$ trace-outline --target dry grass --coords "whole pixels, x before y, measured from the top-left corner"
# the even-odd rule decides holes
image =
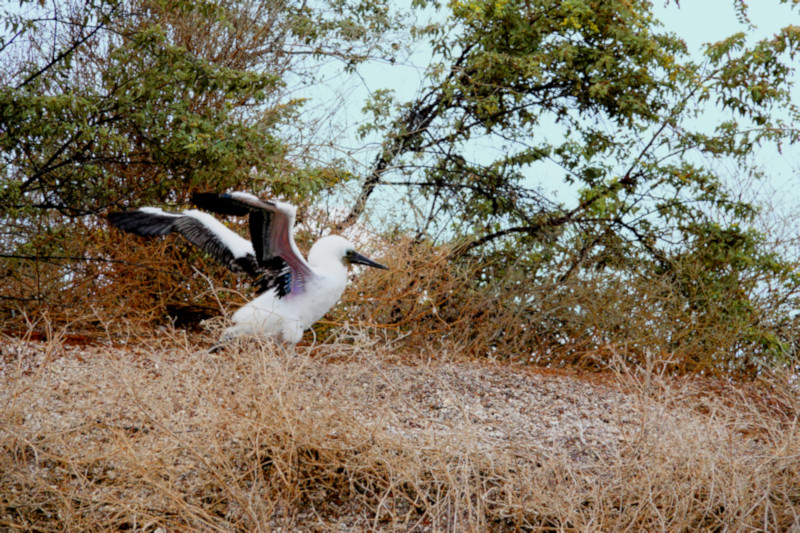
[[[63,250],[31,245],[30,258],[17,260],[0,258],[0,319],[4,330],[24,331],[30,324],[25,324],[25,317],[32,322],[68,325],[72,331],[89,334],[106,333],[109,325],[124,322],[128,325],[134,323],[143,328],[173,323],[193,327],[202,319],[220,315],[232,301],[238,304],[246,299],[237,292],[249,289],[247,280],[241,279],[179,238],[147,239],[124,233],[107,225],[103,220],[94,220],[90,228],[77,223],[70,225],[69,249]]]
[[[347,343],[298,348],[297,354],[254,341],[212,356],[179,333],[112,346],[69,347],[57,338],[41,343],[4,339],[0,380],[0,528],[15,531],[272,531],[658,531],[786,531],[800,528],[800,401],[797,389],[776,378],[761,387],[717,386],[695,379],[667,380],[652,368],[587,375],[463,361],[446,353],[399,363],[398,352],[351,331]]]
[[[698,310],[686,297],[673,275],[622,275],[600,270],[562,279],[563,268],[541,272],[529,263],[506,264],[501,257],[495,264],[485,261],[452,261],[453,248],[405,240],[380,247],[390,253],[380,259],[390,267],[389,271],[365,271],[359,276],[356,287],[345,293],[344,302],[327,316],[337,325],[350,321],[371,326],[403,340],[404,349],[423,353],[435,346],[446,351],[454,346],[475,358],[495,357],[553,367],[604,369],[620,353],[629,364],[643,366],[655,358],[676,375],[693,373],[721,377],[754,378],[766,367],[781,365],[800,367],[798,360],[798,320],[787,317],[786,308],[768,301],[754,304],[758,313],[738,315],[725,305],[740,306],[741,293],[706,295],[707,300],[717,302],[713,308]],[[680,275],[682,280],[698,278],[705,265],[693,264]]]

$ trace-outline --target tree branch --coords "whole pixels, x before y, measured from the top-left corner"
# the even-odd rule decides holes
[[[68,48],[60,53],[47,64],[39,70],[31,75],[15,88],[17,90],[27,85],[61,61],[92,37],[109,22],[109,16],[121,5],[121,1],[111,8],[107,14],[102,16],[98,24],[93,30],[73,44]]]

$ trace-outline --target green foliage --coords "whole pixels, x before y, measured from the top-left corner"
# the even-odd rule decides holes
[[[689,245],[672,254],[662,269],[656,269],[655,275],[667,275],[680,298],[675,301],[680,306],[682,326],[688,333],[674,339],[671,344],[674,349],[680,349],[684,345],[691,345],[697,354],[696,359],[707,364],[733,370],[748,368],[753,371],[758,370],[759,365],[777,361],[784,363],[787,354],[791,351],[790,338],[781,339],[779,334],[789,319],[789,307],[774,301],[777,287],[788,288],[789,296],[797,290],[796,268],[771,251],[762,234],[752,229],[745,229],[737,224],[725,227],[710,221],[682,228]],[[714,328],[715,336],[703,335],[703,328]]]
[[[611,339],[614,327],[593,322],[574,289],[584,282],[609,298],[628,282],[640,288],[657,279],[652,309],[672,318],[663,333],[675,351],[697,350],[698,364],[745,366],[790,352],[797,333],[788,313],[796,307],[800,278],[795,264],[775,253],[772,242],[755,228],[759,208],[731,193],[729,167],[754,180],[763,172],[754,166],[753,153],[765,145],[780,146],[800,142],[800,107],[791,99],[800,28],[789,25],[772,37],[752,43],[745,1],[731,2],[746,31],[706,46],[703,62],[693,60],[679,36],[663,31],[648,0],[451,0],[445,3],[414,0],[408,13],[396,12],[386,0],[323,0],[295,5],[276,1],[208,0],[199,3],[152,0],[31,1],[0,14],[5,31],[0,38],[0,201],[2,254],[14,260],[0,270],[37,300],[48,278],[52,295],[78,278],[74,271],[23,266],[25,258],[106,256],[104,241],[95,216],[113,208],[148,203],[182,204],[193,190],[234,188],[277,194],[299,203],[362,176],[361,188],[346,222],[357,221],[373,194],[385,185],[404,191],[414,213],[413,240],[452,245],[451,263],[475,274],[470,291],[489,295],[496,280],[513,280],[512,304],[528,317],[539,285],[575,298],[569,319],[554,320],[530,338],[609,328],[590,337]],[[362,109],[369,118],[358,128],[363,140],[379,139],[380,148],[366,170],[294,145],[305,101],[292,97],[293,84],[326,77],[318,72],[336,63],[347,77],[369,58],[410,57],[413,39],[428,39],[433,55],[417,97],[403,103],[390,89],[374,91]],[[447,18],[408,27],[414,16],[436,8]],[[499,329],[525,331],[522,320]],[[79,233],[86,248],[66,242]]]
[[[279,195],[297,202],[305,201],[323,188],[353,177],[332,164],[311,166],[288,156],[293,149],[282,137],[287,125],[298,119],[302,101],[289,96],[284,79],[292,69],[301,69],[303,57],[330,54],[357,65],[391,21],[385,7],[371,2],[321,2],[314,5],[291,5],[273,0],[178,2],[155,0],[100,0],[93,2],[53,0],[46,2],[27,2],[0,12],[5,33],[0,36],[0,252],[4,281],[0,302],[30,301],[69,306],[70,295],[42,287],[75,287],[84,282],[78,262],[109,261],[102,217],[108,210],[150,204],[184,204],[192,191],[237,189]],[[182,281],[180,291],[198,289]],[[96,279],[95,291],[110,281]],[[302,29],[310,23],[315,27],[312,34]],[[41,261],[49,264],[45,275]],[[115,276],[108,268],[103,276]]]
[[[222,188],[247,181],[251,166],[265,167],[283,151],[270,131],[289,109],[265,105],[268,96],[281,86],[277,75],[237,70],[195,55],[169,40],[167,29],[137,17],[120,15],[118,19],[106,21],[121,38],[110,35],[89,40],[102,53],[73,51],[40,76],[17,83],[8,79],[0,92],[4,182],[0,204],[6,209],[55,209],[70,215],[96,213],[133,196],[149,201],[166,198],[171,192],[214,186]],[[38,69],[38,64],[29,64],[27,71]]]
[[[538,284],[555,277],[565,283],[599,271],[631,283],[672,272],[670,297],[690,322],[719,323],[734,340],[719,350],[707,344],[697,356],[735,364],[745,345],[769,345],[774,354],[787,347],[774,336],[798,300],[797,266],[773,253],[769,240],[753,228],[757,208],[729,193],[730,177],[719,171],[730,161],[748,175],[757,176],[752,153],[762,145],[798,142],[800,111],[791,97],[794,64],[800,45],[797,26],[788,26],[773,37],[749,45],[744,33],[707,46],[704,63],[693,62],[679,36],[660,31],[649,1],[535,0],[452,0],[442,31],[426,31],[437,54],[420,97],[399,106],[399,113],[378,115],[366,129],[385,132],[383,150],[370,169],[349,219],[355,219],[381,183],[407,184],[410,201],[430,211],[413,230],[421,238],[427,235],[463,242],[454,252],[454,260],[485,263],[483,280],[501,279],[509,266],[531,270],[530,288],[515,296],[525,300]],[[763,298],[766,287],[780,287],[781,298]],[[745,2],[734,2],[741,21],[747,21]],[[556,188],[568,191],[566,201],[548,192]]]

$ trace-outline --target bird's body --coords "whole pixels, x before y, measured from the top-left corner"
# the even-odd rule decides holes
[[[231,337],[261,334],[274,337],[286,343],[297,343],[302,338],[303,332],[320,319],[338,301],[345,289],[347,281],[347,268],[334,250],[327,251],[337,245],[346,246],[349,242],[339,236],[331,236],[319,240],[309,252],[309,265],[314,274],[305,284],[305,290],[298,294],[290,293],[279,299],[274,291],[264,292],[235,312],[231,318],[234,325],[228,329],[224,335]]]
[[[241,237],[212,216],[196,210],[173,213],[150,207],[108,215],[112,224],[124,230],[143,236],[163,235],[177,232],[235,272],[244,273],[251,277],[259,295],[234,313],[231,319],[234,324],[223,332],[222,342],[241,336],[268,336],[290,344],[299,342],[304,333],[339,300],[347,284],[347,264],[361,264],[381,268],[387,268],[353,251],[353,243],[340,236],[323,237],[312,246],[306,262],[297,248],[292,235],[296,211],[293,205],[279,202],[266,202],[246,193],[194,195],[193,200],[199,207],[217,213],[250,217],[250,241]]]

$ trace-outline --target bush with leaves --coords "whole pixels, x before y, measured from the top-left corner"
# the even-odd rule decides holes
[[[164,2],[145,0],[104,0],[89,3],[67,0],[37,3],[25,1],[0,13],[5,32],[0,37],[0,209],[1,307],[6,314],[40,308],[87,310],[75,301],[93,297],[118,275],[114,266],[151,252],[144,243],[134,254],[117,254],[120,244],[107,237],[103,217],[108,211],[144,205],[184,205],[192,191],[237,189],[272,192],[299,201],[342,178],[334,169],[321,165],[310,169],[280,136],[280,128],[297,119],[299,102],[286,93],[284,77],[307,57],[311,57],[320,38],[331,44],[350,42],[354,49],[368,45],[390,22],[383,13],[360,13],[361,20],[375,22],[368,31],[344,35],[341,28],[356,15],[359,5],[336,7],[341,19],[333,23],[325,3],[311,7],[270,0],[251,2]],[[182,278],[182,295],[200,292],[197,284]]]
[[[362,176],[343,226],[360,221],[371,202],[399,192],[403,201],[389,204],[387,235],[406,235],[412,250],[446,250],[447,261],[414,279],[398,280],[390,289],[405,287],[402,297],[389,296],[378,321],[404,329],[444,332],[495,313],[488,328],[464,327],[458,341],[478,352],[507,350],[507,355],[562,353],[624,345],[635,361],[649,353],[678,354],[682,368],[740,370],[791,358],[798,333],[792,314],[800,287],[797,265],[778,254],[754,222],[759,208],[731,193],[725,166],[736,166],[742,176],[760,177],[752,152],[762,146],[798,143],[800,113],[791,93],[800,29],[791,25],[756,43],[743,32],[706,46],[703,61],[693,60],[679,36],[662,30],[647,0],[462,0],[412,3],[411,12],[438,7],[440,18],[410,29],[381,1],[303,3],[206,1],[198,4],[106,0],[92,4],[58,0],[40,7],[23,1],[26,12],[6,11],[0,113],[2,246],[3,304],[8,313],[26,301],[69,306],[73,286],[90,298],[121,277],[124,263],[98,264],[93,260],[139,262],[140,251],[108,255],[111,243],[98,216],[109,209],[153,203],[183,204],[192,190],[236,188],[312,202],[318,192]],[[434,59],[424,70],[423,87],[411,101],[397,102],[389,90],[376,91],[364,108],[372,117],[359,131],[380,147],[365,170],[299,150],[290,142],[303,106],[285,85],[320,65],[304,59],[336,58],[349,76],[371,55],[401,56],[415,37],[428,38]],[[155,291],[187,304],[206,290],[205,280],[161,278],[164,287]],[[735,0],[732,6],[746,22],[747,5]],[[182,260],[200,256],[179,246]],[[240,288],[226,277],[225,288]],[[408,29],[407,40],[393,38]]]
[[[492,292],[514,279],[515,290],[505,298],[509,307],[538,301],[542,286],[561,293],[604,279],[575,306],[585,309],[609,290],[626,285],[652,303],[643,316],[664,321],[667,350],[696,351],[694,368],[719,365],[748,369],[767,359],[784,361],[798,333],[789,316],[798,303],[798,269],[794,261],[777,255],[755,223],[758,207],[732,194],[725,168],[735,166],[745,176],[764,177],[753,156],[757,147],[796,144],[800,139],[800,110],[792,98],[794,64],[800,45],[800,28],[788,25],[775,35],[751,44],[745,32],[705,46],[703,61],[693,60],[679,36],[661,30],[648,1],[450,1],[447,22],[427,29],[435,54],[419,98],[396,103],[387,92],[378,94],[369,108],[376,120],[361,132],[382,137],[383,143],[365,177],[348,219],[356,220],[373,199],[399,191],[418,209],[404,221],[417,238],[455,246],[450,261],[470,272],[474,290]],[[549,325],[537,315],[519,323],[527,330],[544,326],[549,337],[557,338],[566,326],[559,320]],[[615,331],[598,329],[598,338],[612,341]],[[586,315],[581,330],[592,329],[597,318]],[[741,18],[746,21],[747,5],[733,2]],[[665,283],[664,295],[647,288]],[[561,188],[562,199],[547,191]]]

